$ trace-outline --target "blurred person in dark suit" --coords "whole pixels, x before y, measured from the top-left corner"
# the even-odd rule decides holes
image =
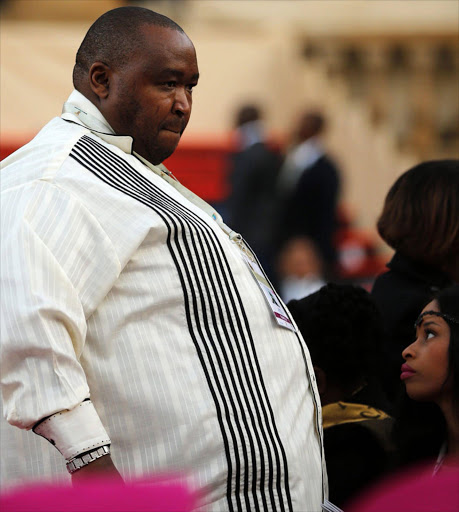
[[[311,239],[316,245],[325,264],[325,272],[329,277],[333,276],[337,261],[337,255],[333,240],[337,225],[337,207],[340,189],[340,170],[326,152],[321,137],[324,132],[326,123],[324,116],[320,112],[307,110],[300,118],[294,130],[294,144],[288,152],[280,173],[278,184],[278,191],[280,198],[278,237],[281,247],[291,238],[301,236]]]
[[[273,277],[273,226],[275,211],[275,192],[276,182],[282,159],[281,153],[269,146],[266,140],[261,111],[257,105],[248,104],[241,107],[237,112],[235,122],[235,133],[237,149],[230,155],[229,166],[229,173],[230,193],[227,204],[228,223],[235,231],[239,232],[252,247],[269,276]]]

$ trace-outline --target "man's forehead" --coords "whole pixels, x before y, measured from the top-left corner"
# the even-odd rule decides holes
[[[172,67],[163,67],[157,71],[158,78],[162,78],[166,79],[172,77],[180,80],[184,78],[197,81],[199,78],[199,73],[196,68],[196,70],[191,69],[187,69],[186,72],[181,69]],[[189,75],[190,71],[193,74]]]
[[[139,28],[144,44],[153,47],[169,49],[186,47],[194,49],[194,46],[189,37],[183,32],[177,29],[150,24],[142,24]]]
[[[152,25],[144,25],[142,30],[143,34],[143,44],[138,55],[144,61],[144,65],[148,67],[155,66],[157,72],[162,72],[172,71],[176,73],[190,72],[194,75],[198,75],[197,61],[194,46],[191,41],[185,33],[166,27],[159,27]]]

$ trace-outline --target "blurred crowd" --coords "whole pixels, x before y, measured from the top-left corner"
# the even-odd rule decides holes
[[[336,279],[340,275],[335,237],[338,227],[338,209],[342,177],[339,168],[327,152],[322,137],[326,128],[325,116],[319,111],[305,111],[294,124],[288,147],[283,155],[280,148],[267,139],[261,110],[255,104],[247,104],[236,113],[235,126],[236,149],[230,156],[228,171],[230,192],[225,209],[228,223],[234,230],[240,232],[256,253],[270,278],[279,289],[284,300],[299,298],[309,291],[313,291],[322,285],[325,279]]]
[[[340,227],[339,214],[342,173],[326,149],[323,138],[326,126],[325,114],[314,110],[305,110],[293,127],[290,143],[284,151],[269,141],[263,128],[263,114],[256,105],[245,105],[237,113],[235,127],[237,146],[229,161],[230,194],[227,207],[228,223],[251,244],[288,307],[308,345],[313,363],[323,408],[324,441],[331,501],[344,508],[354,498],[353,508],[361,510],[438,510],[438,497],[429,500],[413,483],[419,479],[434,492],[443,493],[443,510],[459,508],[459,496],[446,481],[459,478],[459,160],[444,160],[423,162],[403,173],[390,188],[376,226],[380,236],[395,251],[386,269],[366,284],[345,280],[340,270],[338,234]],[[358,503],[361,493],[382,478],[421,465],[411,477],[399,477]],[[404,495],[412,501],[410,506],[397,504],[395,496]],[[428,475],[444,475],[432,484],[424,477]],[[387,495],[392,496],[392,508],[388,508]]]

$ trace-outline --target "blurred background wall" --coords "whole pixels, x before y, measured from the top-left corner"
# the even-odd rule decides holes
[[[2,0],[1,5],[1,92],[0,143],[3,155],[26,142],[51,118],[60,114],[62,104],[72,90],[71,75],[75,53],[89,25],[106,10],[123,5],[141,5],[170,16],[184,28],[196,46],[201,78],[194,94],[193,116],[179,148],[194,147],[204,151],[227,146],[235,111],[242,102],[255,101],[263,106],[270,135],[281,144],[288,144],[290,130],[299,114],[307,107],[321,108],[330,122],[326,140],[344,175],[343,204],[358,226],[374,232],[374,225],[388,189],[398,175],[420,160],[450,157],[459,158],[459,2],[455,0],[255,0],[136,0]],[[225,193],[223,178],[213,181],[220,191],[206,190],[207,200],[220,200]],[[212,173],[224,173],[224,166],[215,164],[208,166]],[[184,183],[193,189],[193,175]],[[209,182],[205,175],[200,182]],[[380,250],[387,250],[380,241]]]

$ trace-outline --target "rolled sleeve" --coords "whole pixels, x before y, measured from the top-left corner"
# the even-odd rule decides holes
[[[119,264],[109,239],[88,211],[67,193],[46,182],[35,182],[31,185],[7,191],[2,196],[1,284],[2,294],[1,334],[2,338],[1,379],[4,414],[8,422],[20,428],[29,429],[42,419],[64,410],[73,410],[91,395],[79,357],[84,349],[86,334],[86,320],[106,294],[119,274]]]
[[[110,439],[91,401],[88,400],[83,402],[71,410],[62,411],[47,418],[34,427],[33,431],[46,439],[58,449],[65,459],[70,460],[77,455],[102,446],[110,444]]]

